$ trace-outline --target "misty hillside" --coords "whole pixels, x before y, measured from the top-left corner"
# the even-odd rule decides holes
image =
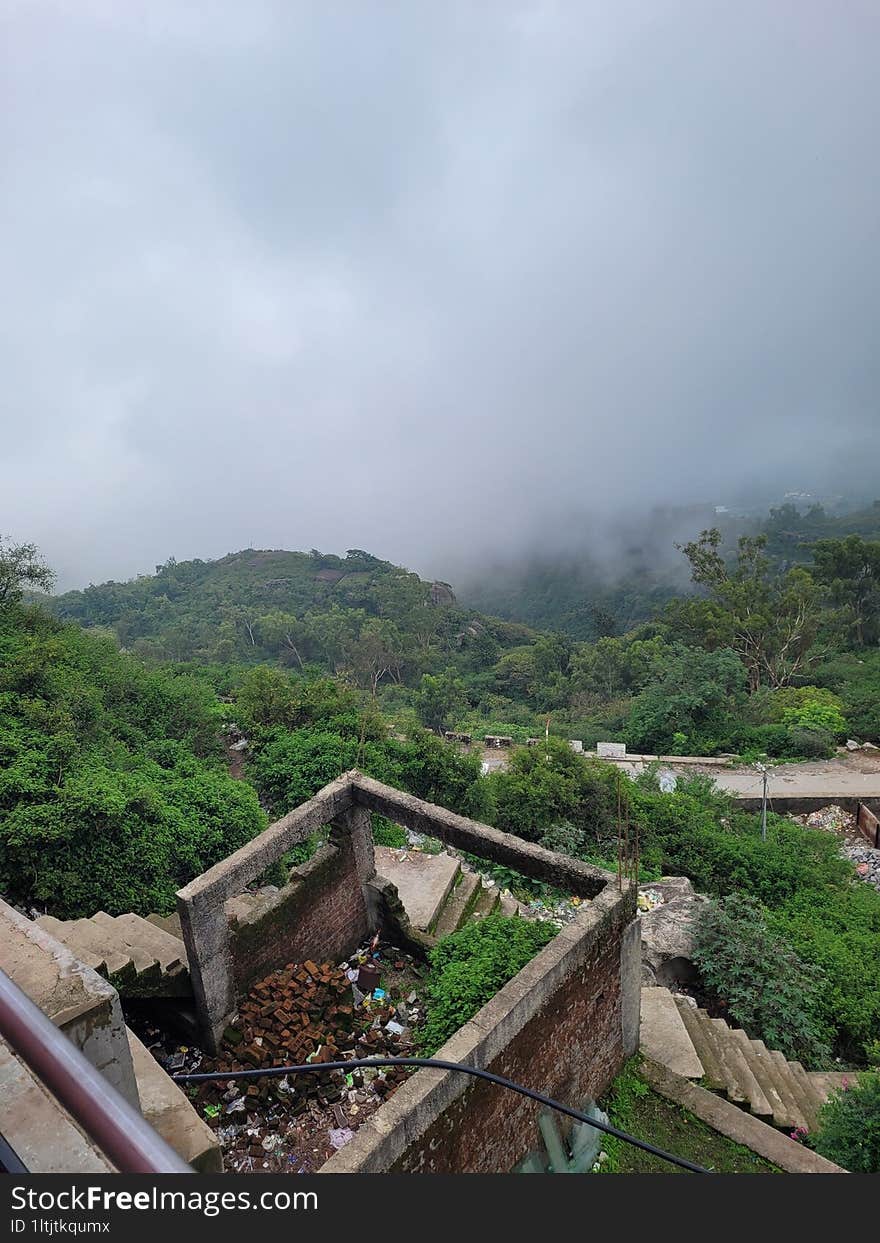
[[[659,616],[672,599],[693,592],[689,567],[678,546],[696,538],[700,530],[715,527],[721,532],[724,556],[732,563],[740,535],[757,534],[767,536],[766,554],[779,568],[811,564],[816,541],[856,536],[869,541],[880,539],[880,501],[875,501],[845,514],[831,513],[818,503],[804,508],[787,501],[764,515],[741,515],[707,506],[657,507],[650,516],[591,532],[590,541],[578,550],[548,547],[513,561],[484,568],[465,577],[458,594],[462,602],[482,612],[587,641],[624,633]]]
[[[45,601],[56,617],[90,627],[109,627],[123,647],[149,659],[227,662],[276,660],[302,669],[312,665],[335,672],[358,667],[362,661],[398,681],[415,668],[423,671],[453,655],[467,660],[476,646],[478,664],[490,663],[502,649],[534,639],[529,628],[479,617],[459,608],[450,584],[422,580],[419,576],[359,549],[349,550],[344,557],[318,552],[246,549],[214,561],[169,561],[150,574],[124,582],[106,582]]]
[[[820,505],[814,505],[801,512],[796,505],[788,503],[771,510],[763,529],[767,537],[767,552],[782,562],[807,564],[812,560],[812,546],[817,540],[846,538],[852,534],[870,542],[880,539],[880,498],[856,510],[840,515],[830,514]]]

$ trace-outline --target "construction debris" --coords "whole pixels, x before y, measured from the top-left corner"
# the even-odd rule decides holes
[[[835,833],[838,837],[840,853],[855,865],[856,877],[880,891],[880,850],[867,844],[859,831],[856,816],[837,805],[832,804],[807,815],[791,817],[796,821],[809,827]]]
[[[424,1017],[419,1001],[420,965],[397,948],[371,944],[339,965],[309,961],[290,964],[257,982],[240,1005],[237,1016],[225,1032],[218,1057],[199,1056],[198,1070],[230,1072],[295,1064],[320,1063],[375,1056],[404,1056],[414,1053],[413,1030]],[[217,1135],[223,1149],[225,1168],[235,1172],[312,1172],[352,1139],[355,1131],[411,1073],[404,1067],[389,1067],[239,1080],[221,1080],[191,1086],[188,1093]],[[194,1069],[191,1051],[178,1048],[169,1054],[153,1048],[162,1061],[178,1068],[182,1054],[186,1070]],[[368,992],[357,986],[360,979],[377,982]]]

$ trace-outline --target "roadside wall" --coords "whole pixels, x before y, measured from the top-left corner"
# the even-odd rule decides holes
[[[860,802],[858,810],[857,823],[861,833],[872,846],[880,848],[880,816],[866,804]]]

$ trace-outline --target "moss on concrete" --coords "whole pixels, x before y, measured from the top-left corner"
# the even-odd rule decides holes
[[[624,1068],[601,1103],[613,1124],[639,1138],[718,1173],[778,1173],[782,1172],[752,1151],[724,1137],[690,1113],[655,1093],[639,1075],[637,1059],[633,1059]],[[602,1145],[609,1158],[601,1170],[608,1173],[685,1173],[689,1172],[608,1135]]]

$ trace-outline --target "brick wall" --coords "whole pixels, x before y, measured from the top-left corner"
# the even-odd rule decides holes
[[[568,978],[536,1016],[517,1034],[516,1038],[486,1069],[577,1107],[588,1098],[597,1098],[612,1081],[623,1061],[620,1015],[619,978],[620,936],[609,936],[601,941],[582,968]],[[392,1172],[418,1173],[507,1172],[530,1151],[540,1146],[537,1119],[542,1107],[524,1097],[488,1083],[476,1080],[391,1167]]]
[[[638,973],[626,970],[627,953],[640,954],[639,937],[633,938],[634,893],[618,893],[609,888],[576,923],[564,928],[532,961],[436,1054],[440,1057],[490,1070],[577,1108],[603,1094],[633,1048],[624,1049],[628,1027],[638,1023]],[[523,1157],[541,1145],[537,1119],[543,1107],[509,1090],[453,1072],[419,1071],[357,1133],[354,1140],[323,1167],[322,1172],[492,1173],[510,1171]],[[568,1130],[564,1118],[558,1116],[564,1134]]]
[[[309,958],[322,962],[339,962],[367,938],[370,924],[350,839],[339,838],[336,843],[323,846],[309,862],[291,872],[289,882],[277,894],[265,899],[245,919],[233,923],[230,929],[230,950],[235,988],[239,995],[247,991],[254,981],[291,962],[301,962]]]

